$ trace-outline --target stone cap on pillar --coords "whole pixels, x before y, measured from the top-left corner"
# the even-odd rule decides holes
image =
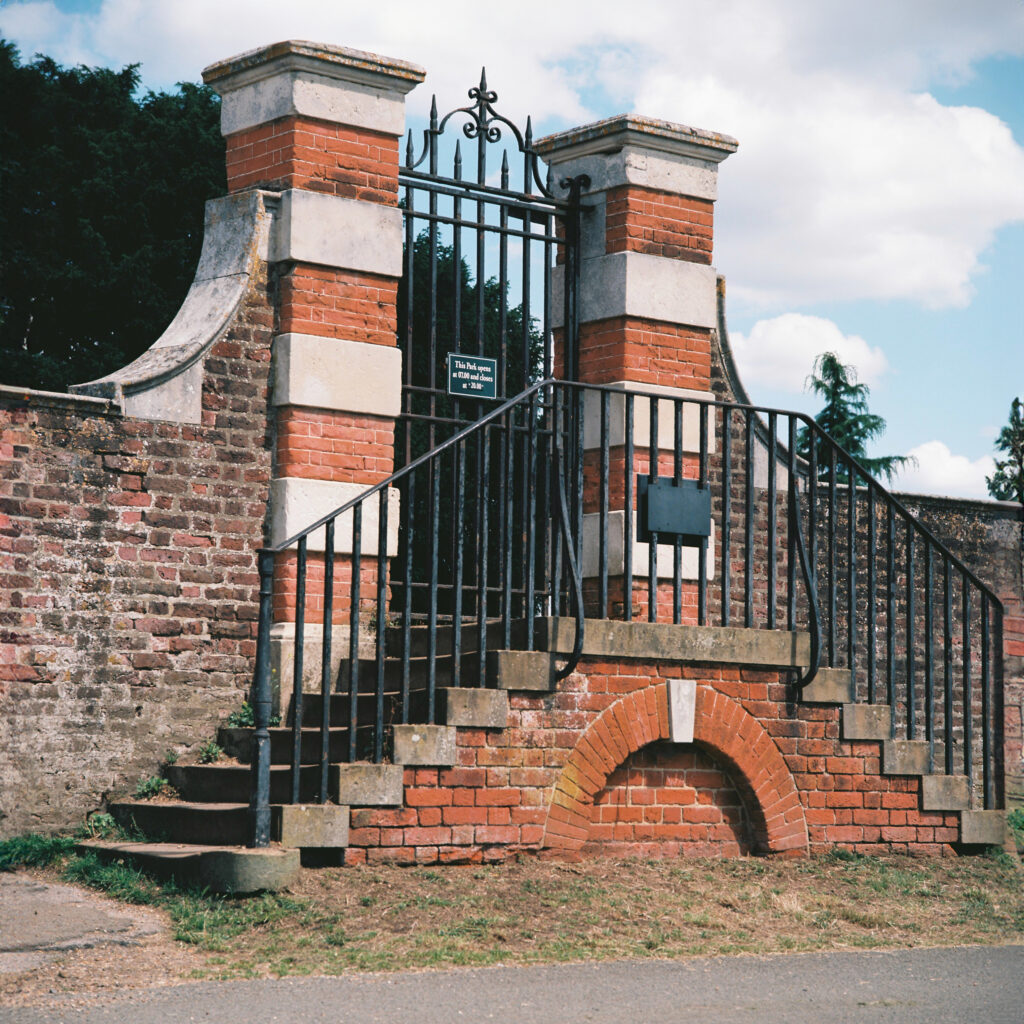
[[[425,78],[426,70],[414,64],[353,49],[298,40],[287,40],[246,52],[211,65],[203,70],[203,80],[222,97],[222,134],[229,135],[287,116],[301,116],[370,129],[397,136],[404,134],[404,96]]]
[[[727,135],[633,114],[625,114],[546,136],[536,141],[535,149],[551,166],[555,181],[585,173],[592,179],[587,192],[600,192],[620,185],[631,184],[710,199],[716,198],[716,166],[739,148],[737,140]]]

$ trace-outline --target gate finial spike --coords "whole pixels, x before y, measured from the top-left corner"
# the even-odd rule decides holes
[[[432,97],[430,116],[430,127],[432,131],[436,131],[437,128],[438,118],[436,98],[436,93]]]
[[[479,90],[480,88],[481,98],[483,98],[487,91],[486,72],[486,68],[482,66]]]
[[[406,162],[408,167],[412,168],[414,157],[414,151],[413,134],[412,129],[409,129],[407,138],[406,153]]]
[[[525,132],[525,148],[529,151],[532,147],[533,136],[532,123],[532,116],[528,114]]]
[[[509,181],[509,170],[508,151],[503,149],[501,172],[501,188],[507,190]]]
[[[460,141],[457,137],[454,158],[454,175],[456,179],[460,179],[462,171],[462,159]]]

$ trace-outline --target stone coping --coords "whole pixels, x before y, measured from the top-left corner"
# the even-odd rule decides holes
[[[0,402],[40,407],[61,408],[93,414],[121,415],[121,405],[113,399],[88,395],[48,391],[0,384]]]
[[[426,75],[425,69],[413,63],[345,47],[300,40],[285,40],[247,51],[210,65],[202,71],[203,81],[217,90],[231,90],[284,72],[304,70],[324,77],[388,88],[404,94],[423,81]]]
[[[589,124],[544,136],[535,143],[535,150],[550,162],[562,162],[590,154],[614,152],[628,145],[718,163],[737,150],[739,142],[728,135],[634,114],[621,114]]]

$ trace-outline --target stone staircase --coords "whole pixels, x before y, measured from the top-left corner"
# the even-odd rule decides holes
[[[126,857],[191,878],[214,889],[229,891],[287,886],[302,861],[312,864],[339,863],[348,844],[351,810],[404,807],[407,768],[449,768],[458,764],[458,729],[504,730],[509,722],[510,693],[535,698],[554,691],[557,660],[572,646],[573,621],[537,620],[537,651],[491,650],[487,656],[488,687],[438,688],[437,724],[389,724],[385,763],[343,763],[348,749],[349,697],[341,692],[331,695],[328,803],[318,803],[321,703],[320,694],[304,695],[300,804],[291,804],[292,728],[284,726],[271,729],[271,813],[273,845],[267,850],[244,849],[249,833],[250,760],[254,729],[221,727],[217,741],[231,760],[220,763],[168,766],[165,773],[180,799],[114,802],[109,810],[119,823],[159,840],[157,844],[90,843],[88,847],[108,856]],[[921,811],[957,814],[960,844],[966,847],[1006,844],[1005,812],[971,810],[968,779],[930,771],[928,743],[891,738],[891,708],[854,702],[849,671],[824,668],[799,697],[802,704],[839,707],[840,743],[878,743],[882,775],[918,777]],[[807,634],[733,628],[688,627],[588,620],[583,657],[790,668],[807,656]],[[362,663],[357,711],[358,747],[365,751],[377,703],[375,665]],[[410,708],[421,717],[426,705],[426,629],[412,630]],[[394,723],[401,708],[401,676],[389,663],[385,676],[386,721]],[[450,673],[451,630],[442,628],[437,631],[438,679]],[[479,676],[479,656],[472,650],[463,650],[463,682]],[[337,684],[347,686],[346,672],[341,672]],[[941,748],[933,763],[943,763]]]

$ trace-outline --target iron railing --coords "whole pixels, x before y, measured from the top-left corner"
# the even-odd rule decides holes
[[[821,664],[851,672],[854,699],[892,708],[892,736],[928,741],[930,766],[969,777],[973,800],[996,807],[994,694],[1001,667],[1001,605],[991,591],[810,418],[800,413],[549,379],[534,385],[292,538],[260,553],[261,599],[254,704],[256,723],[253,806],[255,844],[269,840],[270,658],[275,562],[279,603],[294,610],[295,634],[290,719],[292,802],[330,799],[329,764],[360,759],[382,761],[390,724],[435,722],[440,687],[486,686],[488,650],[536,648],[536,618],[571,614],[576,620],[575,645],[559,674],[571,672],[581,654],[587,617],[786,630],[809,633],[807,664],[796,671],[796,687],[810,684]],[[671,510],[689,502],[708,512],[704,530],[651,516],[652,494]],[[304,667],[314,618],[319,620],[319,693],[308,693]]]

